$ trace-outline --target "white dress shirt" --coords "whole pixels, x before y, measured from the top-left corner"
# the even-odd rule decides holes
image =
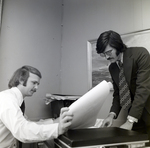
[[[21,92],[20,91],[17,87],[13,87],[13,88],[0,92],[0,148],[9,148],[13,143],[15,138],[25,143],[35,142],[39,141],[43,141],[55,138],[59,137],[58,136],[58,123],[53,123],[53,122],[50,118],[50,120],[43,121],[39,123],[26,120],[20,108],[21,105],[23,101],[23,97]]]

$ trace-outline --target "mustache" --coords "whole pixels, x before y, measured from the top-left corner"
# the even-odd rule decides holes
[[[36,89],[32,89],[33,92],[36,92]]]

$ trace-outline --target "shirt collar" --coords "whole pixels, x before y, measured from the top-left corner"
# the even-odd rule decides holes
[[[121,63],[123,63],[123,53],[120,53],[119,57],[120,56],[116,63],[117,63],[117,65],[119,66],[118,61],[121,61]],[[119,68],[121,68],[119,67]]]
[[[119,53],[121,54],[120,56],[120,60],[123,64],[123,53]]]
[[[11,89],[12,93],[13,91],[17,99],[20,106],[21,106],[21,105],[24,100],[23,101],[23,96],[20,90],[16,87],[12,87]]]

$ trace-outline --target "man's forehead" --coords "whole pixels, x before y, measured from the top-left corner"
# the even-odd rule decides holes
[[[30,72],[29,73],[29,79],[35,80],[39,80],[41,78],[39,76]]]
[[[110,50],[115,49],[108,44],[105,49],[105,52]]]

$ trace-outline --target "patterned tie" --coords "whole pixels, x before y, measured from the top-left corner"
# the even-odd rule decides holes
[[[124,64],[120,62],[122,61],[118,62],[119,67],[120,66],[119,81],[119,90],[120,100],[120,104],[123,109],[129,109],[131,105],[131,98],[129,88],[124,75],[123,65]]]

